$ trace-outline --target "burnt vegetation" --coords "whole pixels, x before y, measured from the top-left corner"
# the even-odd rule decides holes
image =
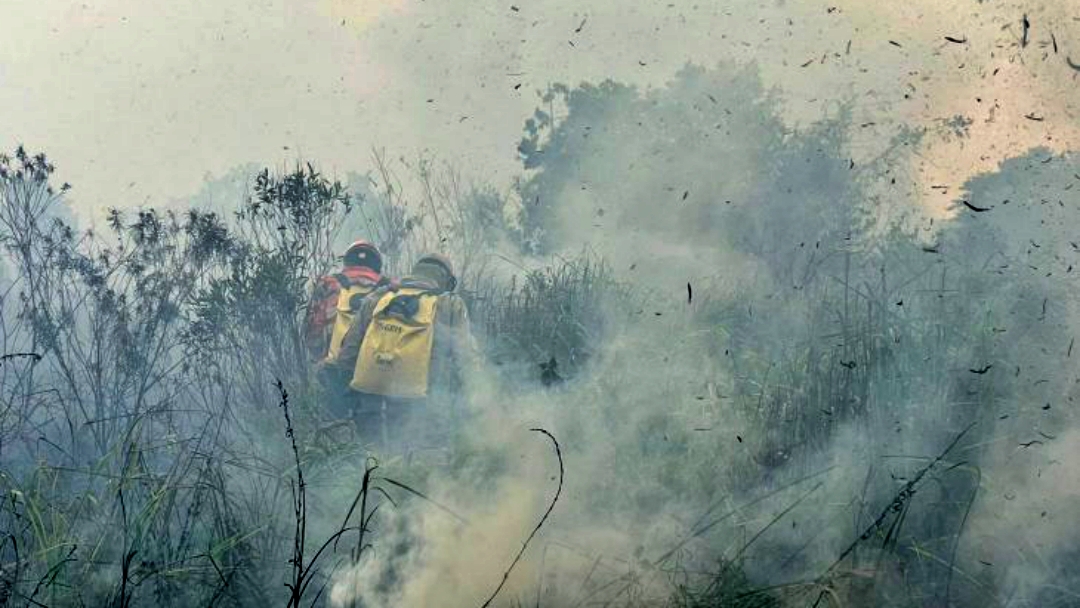
[[[995,446],[1034,440],[1031,451],[1052,445],[1076,394],[1069,308],[1076,286],[1076,159],[1036,150],[966,184],[958,215],[934,228],[880,211],[910,202],[893,177],[918,134],[902,132],[884,155],[855,167],[846,149],[850,116],[844,109],[799,132],[786,128],[752,70],[685,68],[665,88],[643,92],[614,82],[552,87],[527,123],[519,149],[525,172],[514,193],[501,193],[429,158],[410,166],[411,191],[383,151],[373,153],[371,173],[342,184],[306,162],[281,175],[267,170],[250,177],[250,194],[228,215],[200,209],[114,209],[97,232],[75,225],[47,158],[21,149],[0,159],[0,243],[3,247],[0,385],[0,604],[16,606],[329,606],[327,589],[337,572],[363,560],[394,559],[396,547],[379,547],[379,515],[406,500],[438,501],[419,488],[383,476],[348,427],[324,409],[321,387],[304,350],[301,326],[310,280],[333,268],[340,244],[359,233],[382,246],[395,273],[420,252],[440,248],[456,259],[476,333],[508,399],[540,393],[561,396],[612,431],[601,439],[571,427],[560,436],[568,480],[591,475],[574,464],[591,442],[610,442],[614,475],[594,492],[567,495],[586,513],[643,520],[675,501],[698,514],[666,539],[645,538],[634,556],[591,556],[571,586],[534,592],[542,605],[680,606],[1005,605],[1004,583],[964,540],[973,504],[1007,498],[1011,488],[985,484],[981,471]],[[1075,597],[1076,572],[1052,559],[1022,557],[1023,565],[1056,581],[1024,591],[1041,606]],[[825,495],[836,452],[861,469],[855,495]],[[652,235],[583,248],[570,223],[588,231],[629,230]],[[679,242],[694,252],[689,261],[649,254],[655,241]],[[500,467],[477,455],[448,465]],[[535,599],[497,596],[491,606]]]

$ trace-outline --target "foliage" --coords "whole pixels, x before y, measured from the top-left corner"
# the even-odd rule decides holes
[[[519,191],[542,250],[555,251],[592,239],[601,255],[647,293],[656,317],[620,325],[618,352],[605,351],[608,362],[590,395],[603,395],[604,407],[588,408],[588,417],[610,416],[613,480],[594,506],[597,514],[653,512],[674,494],[692,502],[760,488],[813,470],[824,459],[866,461],[869,467],[861,501],[881,500],[916,465],[877,461],[885,454],[913,454],[947,441],[970,422],[979,422],[969,442],[1019,439],[1032,428],[1061,423],[1050,404],[1076,397],[1064,353],[1071,353],[1077,248],[1068,236],[1079,220],[1068,203],[1078,167],[1074,159],[1035,149],[966,184],[952,222],[912,222],[901,213],[903,162],[920,135],[901,130],[881,157],[855,164],[849,152],[847,108],[805,128],[791,129],[779,120],[775,100],[759,85],[753,70],[683,68],[666,87],[643,91],[612,82],[552,87],[527,125],[519,151],[527,174]],[[949,573],[979,480],[970,469],[957,469],[938,481],[938,489],[902,512],[903,535],[889,534],[878,552],[849,564],[852,569],[884,559],[904,575],[904,585],[943,602],[951,592],[977,603],[988,599],[979,584],[963,585]],[[758,552],[788,566],[761,568],[763,577],[797,576],[808,562],[785,554],[788,544],[762,542]],[[862,601],[889,605],[901,591],[882,577]],[[926,552],[942,557],[944,570],[915,568]],[[681,288],[688,277],[693,281],[693,303]],[[724,462],[722,470],[685,464]],[[998,454],[986,447],[980,453],[989,461]],[[603,499],[622,496],[618,507]]]
[[[286,477],[249,478],[246,469],[264,459],[259,450],[241,451],[231,437],[253,409],[267,406],[265,378],[278,371],[302,388],[306,363],[298,338],[308,272],[329,262],[326,246],[348,204],[342,185],[325,181],[310,166],[279,179],[265,172],[256,178],[256,196],[237,215],[234,227],[213,212],[109,211],[106,234],[78,233],[52,210],[63,202],[48,183],[52,168],[43,155],[32,157],[19,149],[13,159],[3,159],[0,237],[15,275],[6,286],[3,334],[6,351],[33,354],[4,366],[0,486],[6,499],[0,515],[8,531],[3,547],[5,593],[19,604],[83,603],[122,606],[161,601],[239,603],[266,597],[267,581],[279,568],[253,570],[254,541],[283,525],[272,497],[266,507],[241,514],[244,504],[265,490],[277,495]],[[263,557],[273,563],[280,547]]]
[[[619,564],[628,573],[580,589],[626,605],[692,606],[814,604],[905,605],[913,589],[927,602],[979,604],[994,596],[993,582],[955,577],[962,534],[994,443],[1064,422],[1056,405],[1079,396],[1069,373],[1077,217],[1066,201],[1080,163],[1036,149],[967,184],[955,219],[929,230],[880,221],[892,200],[875,190],[897,173],[895,156],[914,136],[901,132],[886,155],[855,167],[848,151],[846,111],[796,131],[784,124],[752,69],[688,67],[663,88],[642,90],[612,82],[552,87],[526,127],[519,149],[526,173],[515,192],[504,194],[426,156],[411,164],[374,153],[375,172],[338,183],[305,164],[281,175],[261,171],[235,213],[111,210],[100,234],[72,227],[46,157],[19,150],[0,160],[0,244],[3,248],[0,392],[0,602],[15,605],[321,605],[325,585],[336,570],[373,557],[372,513],[393,506],[389,485],[382,488],[345,422],[331,420],[300,338],[309,282],[334,266],[342,243],[363,236],[381,245],[397,275],[422,251],[443,250],[459,264],[463,294],[504,396],[579,404],[561,415],[570,481],[583,455],[603,462],[573,503],[602,522],[630,520],[646,528],[665,505],[707,506],[699,522],[672,522],[687,534],[664,559],[646,560],[645,547]],[[793,511],[812,489],[761,524],[754,499],[719,517],[720,505],[792,486],[838,453],[868,467],[853,519],[860,532],[841,566],[824,570],[819,559],[843,554],[816,533],[836,530],[821,502]],[[975,421],[965,454],[914,490],[926,445],[941,445]],[[510,457],[464,446],[449,468],[474,472],[478,488],[491,489]],[[599,244],[567,259],[556,254],[593,237]],[[508,256],[521,266],[510,272],[498,263]],[[337,506],[351,503],[343,523]]]
[[[537,364],[549,365],[550,360],[555,362],[553,371],[569,379],[581,370],[592,356],[600,351],[608,331],[615,331],[620,309],[634,301],[630,289],[616,280],[607,264],[599,258],[586,252],[576,258],[556,260],[552,265],[524,273],[520,280],[515,275],[507,284],[492,279],[480,286],[471,301],[476,329],[483,336],[490,360],[509,374],[511,369],[527,368],[525,378],[538,377]]]

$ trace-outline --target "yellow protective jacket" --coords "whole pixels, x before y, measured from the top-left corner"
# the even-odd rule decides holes
[[[479,369],[479,351],[472,335],[466,305],[457,294],[438,291],[432,282],[407,277],[397,286],[387,286],[378,289],[365,299],[341,343],[336,364],[352,374],[351,389],[394,397],[416,398],[430,396],[432,392],[450,392],[460,389],[466,378]],[[416,295],[419,302],[415,323],[397,322],[381,314],[397,295]],[[389,381],[382,381],[374,370],[380,362],[373,359],[377,352],[380,359],[398,359],[401,372]],[[376,317],[388,320],[390,327],[372,329]],[[426,338],[416,327],[429,323],[431,330]],[[388,355],[386,345],[397,350]],[[409,335],[394,336],[399,330]]]
[[[305,338],[314,359],[331,363],[336,357],[341,342],[363,297],[371,293],[379,286],[388,283],[386,279],[372,269],[356,266],[346,266],[338,273],[322,277],[317,283],[310,302],[305,324]]]
[[[328,349],[326,358],[326,362],[333,362],[338,358],[342,343],[351,325],[365,298],[373,293],[376,289],[375,284],[368,282],[357,282],[341,290],[337,300]]]

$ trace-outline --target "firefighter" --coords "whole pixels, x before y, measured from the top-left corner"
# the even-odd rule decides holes
[[[333,364],[337,357],[344,337],[364,298],[381,286],[389,284],[388,280],[381,275],[383,264],[381,252],[373,243],[358,239],[348,247],[342,257],[342,268],[340,272],[322,277],[315,286],[305,324],[307,345],[312,358],[319,362],[319,374],[329,399],[330,409],[340,413],[343,397],[346,393],[343,387],[351,376],[343,376]]]
[[[455,292],[457,280],[452,263],[444,256],[432,253],[419,258],[408,275],[397,284],[380,287],[365,300],[345,336],[338,357],[338,365],[352,371],[350,387],[358,396],[358,422],[370,440],[377,438],[384,450],[409,444],[438,442],[431,430],[447,430],[460,415],[456,406],[467,379],[479,366],[479,352],[471,332],[465,303]]]

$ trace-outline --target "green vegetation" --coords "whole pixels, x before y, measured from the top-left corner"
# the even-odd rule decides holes
[[[848,155],[846,111],[794,132],[784,125],[752,70],[687,68],[664,88],[642,92],[614,83],[553,88],[524,130],[522,181],[509,196],[426,159],[408,175],[414,198],[381,152],[374,155],[372,173],[340,184],[306,164],[282,175],[264,171],[251,176],[252,195],[227,216],[204,210],[113,210],[102,231],[80,230],[66,217],[65,187],[53,188],[49,161],[20,149],[0,161],[0,243],[3,249],[0,385],[0,604],[19,606],[328,606],[337,577],[361,564],[384,564],[374,595],[389,599],[421,561],[407,559],[426,539],[407,519],[418,508],[442,510],[472,528],[486,523],[442,503],[484,505],[512,469],[512,438],[461,434],[445,462],[388,458],[377,469],[349,425],[331,417],[303,346],[301,326],[309,281],[333,267],[339,244],[361,235],[381,244],[396,273],[423,250],[443,249],[460,264],[463,292],[492,370],[498,400],[549,424],[565,452],[568,489],[531,553],[584,529],[610,525],[638,548],[623,555],[574,545],[584,565],[545,587],[544,571],[560,569],[537,557],[540,585],[520,584],[494,602],[572,606],[1001,605],[1013,580],[979,565],[981,546],[963,544],[980,500],[999,501],[1023,471],[1006,458],[1021,440],[1050,444],[1069,420],[1064,410],[1078,392],[1071,366],[1076,217],[1069,196],[1080,162],[1036,150],[968,183],[965,196],[990,212],[966,212],[932,230],[896,210],[912,201],[886,191],[916,137],[902,133],[883,157],[855,167]],[[1018,562],[1028,600],[1044,606],[1065,601],[1075,581],[1055,546]],[[494,590],[503,572],[484,572]]]

